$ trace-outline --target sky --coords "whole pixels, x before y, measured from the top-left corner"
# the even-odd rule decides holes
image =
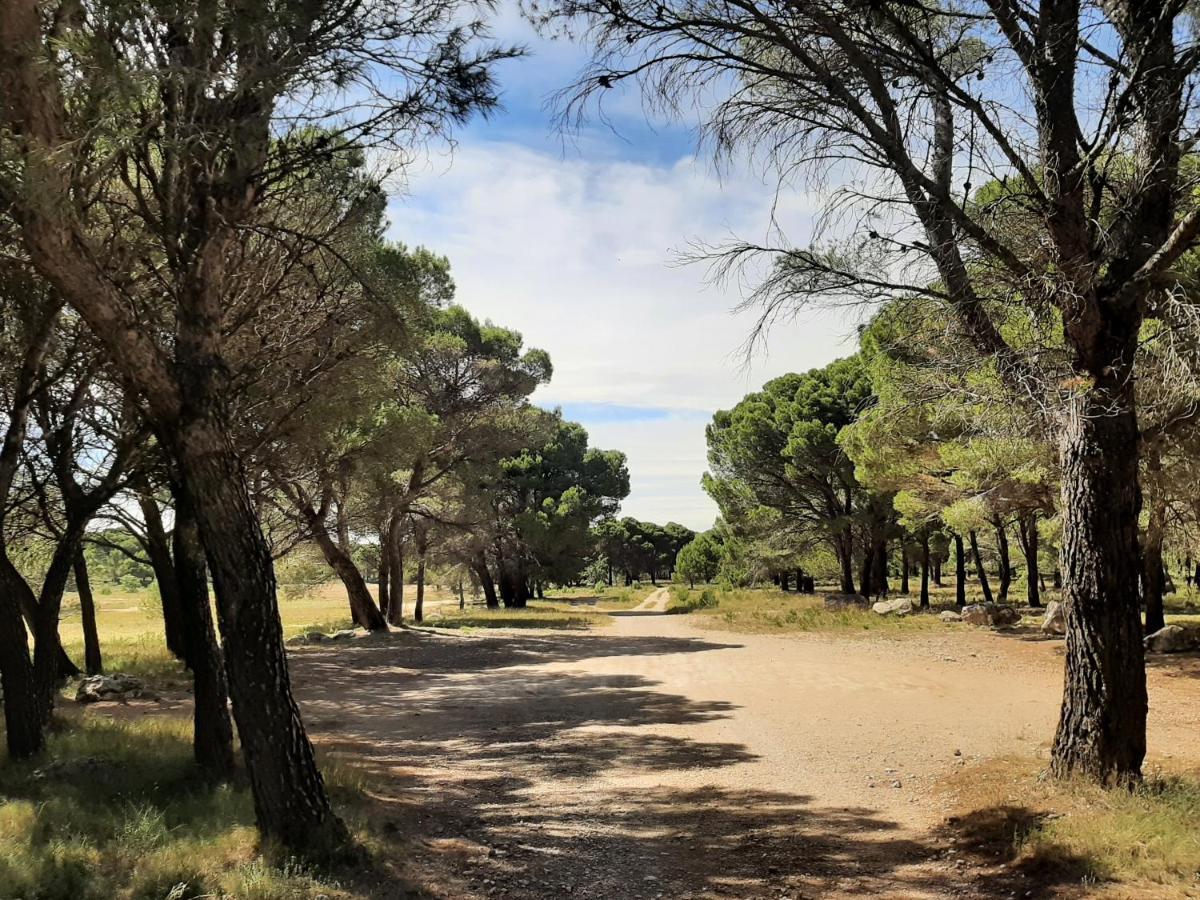
[[[813,311],[773,329],[766,345],[748,359],[742,350],[755,320],[752,314],[734,315],[742,285],[713,283],[705,266],[680,261],[693,243],[720,244],[734,239],[765,240],[774,224],[794,245],[807,242],[819,203],[799,190],[778,194],[768,174],[746,170],[719,173],[697,152],[693,133],[683,124],[647,122],[635,95],[617,95],[607,101],[605,122],[593,120],[566,136],[557,128],[549,94],[570,83],[586,61],[585,51],[576,45],[539,39],[512,8],[503,8],[492,30],[499,41],[526,46],[530,55],[497,68],[504,108],[457,131],[453,148],[434,148],[406,172],[406,184],[392,196],[388,213],[392,238],[449,256],[460,303],[478,317],[522,332],[527,345],[546,349],[554,364],[554,377],[533,399],[586,426],[593,446],[626,452],[632,484],[621,514],[664,524],[671,520],[700,531],[711,526],[718,510],[699,485],[706,466],[704,427],[714,414],[781,373],[810,369],[855,351],[855,322],[843,312]]]

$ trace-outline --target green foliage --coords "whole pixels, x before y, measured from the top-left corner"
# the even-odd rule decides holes
[[[720,568],[722,559],[722,545],[709,533],[704,533],[697,536],[680,550],[676,562],[676,571],[678,576],[687,580],[690,584],[710,582],[715,578]]]

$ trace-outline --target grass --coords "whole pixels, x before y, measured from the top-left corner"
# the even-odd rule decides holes
[[[525,609],[488,609],[482,606],[472,605],[463,610],[448,606],[435,609],[432,615],[426,617],[424,624],[439,628],[451,628],[468,630],[494,628],[537,628],[582,629],[611,624],[611,618],[602,612],[563,602],[530,600]]]
[[[689,611],[700,625],[717,629],[750,633],[822,632],[847,634],[864,632],[907,633],[961,627],[941,622],[935,614],[915,614],[903,617],[881,616],[867,609],[830,610],[825,608],[822,593],[804,595],[771,588],[759,588],[726,590],[711,587],[703,589],[713,593],[716,604],[708,607],[698,606],[686,608],[687,601],[680,601],[677,595],[668,611]],[[691,596],[700,595],[700,589],[691,592]]]
[[[7,763],[0,769],[0,896],[8,900],[184,900],[201,897],[246,900],[362,896],[347,892],[340,882],[347,873],[321,872],[258,851],[252,800],[247,790],[226,785],[211,787],[200,779],[191,758],[190,721],[176,718],[146,718],[124,721],[85,716],[60,724],[51,735],[46,755],[35,762]],[[372,845],[361,777],[347,767],[325,766],[324,773],[338,808],[360,840]]]
[[[1134,791],[1107,790],[1081,782],[1057,782],[1043,777],[1035,760],[999,759],[960,773],[950,784],[958,794],[958,814],[949,821],[981,855],[1005,858],[1012,868],[1042,879],[1089,886],[1088,896],[1195,897],[1200,890],[1200,834],[1195,827],[1200,814],[1200,773],[1153,775]]]

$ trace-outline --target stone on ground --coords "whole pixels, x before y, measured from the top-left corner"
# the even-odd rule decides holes
[[[906,597],[899,597],[895,599],[877,602],[871,607],[874,612],[882,616],[904,616],[912,613],[914,608],[911,600]]]
[[[1045,634],[1064,635],[1066,631],[1065,611],[1063,605],[1055,600],[1047,605],[1041,629]]]
[[[109,675],[96,675],[85,678],[78,687],[75,700],[81,703],[91,703],[103,701],[125,701],[131,699],[157,699],[156,695],[145,687],[144,683],[138,679],[123,673],[116,673]]]
[[[1143,639],[1148,652],[1167,653],[1187,652],[1196,650],[1200,650],[1200,626],[1170,624]]]

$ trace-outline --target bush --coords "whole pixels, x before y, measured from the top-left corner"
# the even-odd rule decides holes
[[[703,609],[716,609],[719,605],[719,600],[715,592],[710,589],[705,589],[697,595],[692,593],[687,587],[678,586],[674,590],[674,598],[667,608],[667,613],[684,614]]]

